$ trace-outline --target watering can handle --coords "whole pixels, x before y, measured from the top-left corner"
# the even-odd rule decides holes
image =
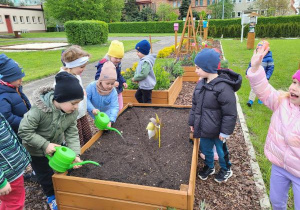
[[[46,156],[48,160],[52,160],[51,159],[53,155],[55,152],[52,154],[52,156],[48,155],[49,154],[44,155]],[[56,146],[54,147],[55,149],[59,147],[61,146]]]
[[[79,165],[83,165],[88,163],[96,165],[101,167],[102,166],[98,163],[94,161],[84,161],[80,162],[74,163],[69,166],[69,169],[71,169],[75,166]]]

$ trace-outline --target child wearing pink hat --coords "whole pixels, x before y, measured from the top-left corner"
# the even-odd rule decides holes
[[[251,87],[260,100],[269,108],[273,111],[268,133],[264,149],[265,155],[272,164],[270,183],[270,199],[274,210],[287,209],[288,194],[290,186],[292,186],[294,197],[294,203],[295,209],[300,209],[300,155],[300,83],[300,69],[291,77],[293,79],[288,92],[278,91],[273,88],[269,83],[262,65],[261,64],[264,57],[269,52],[269,47],[258,47],[251,59],[251,67],[248,72],[248,76]]]

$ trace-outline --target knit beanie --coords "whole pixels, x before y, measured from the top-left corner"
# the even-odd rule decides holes
[[[4,54],[1,54],[0,57],[0,75],[2,75],[2,80],[9,83],[15,81],[24,77],[25,75],[24,70],[13,60],[9,58]]]
[[[81,101],[84,97],[83,89],[79,83],[79,81],[76,77],[69,73],[64,71],[59,73],[55,76],[55,79],[56,83],[54,91],[54,100],[58,102],[58,103],[62,103],[80,99]]]
[[[141,40],[143,41],[138,42],[135,47],[136,50],[145,55],[148,55],[150,51],[151,45],[150,47],[150,43],[146,40]]]
[[[124,56],[124,47],[123,43],[117,40],[113,40],[110,45],[108,51],[107,55],[117,58],[123,58]]]
[[[220,54],[213,49],[210,49],[206,48],[202,50],[198,53],[194,61],[196,65],[202,69],[204,71],[208,73],[217,73],[218,66],[220,61]]]
[[[115,80],[113,81],[117,80],[117,76],[116,69],[115,65],[110,61],[106,61],[108,62],[105,62],[100,73],[99,81],[100,79],[100,81],[109,80]]]
[[[298,70],[297,70],[295,74],[294,74],[292,78],[295,79],[297,79],[300,83],[300,69]]]

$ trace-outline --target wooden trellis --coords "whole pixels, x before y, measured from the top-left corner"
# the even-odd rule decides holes
[[[185,24],[183,29],[180,41],[177,52],[177,57],[181,55],[182,54],[186,54],[190,53],[194,51],[198,51],[198,45],[196,39],[196,35],[192,11],[191,6],[190,4],[186,18]],[[185,39],[186,41],[184,45],[185,46],[182,46],[184,42]],[[186,34],[186,29],[187,31],[187,37]]]
[[[200,17],[200,18],[198,26],[196,31],[196,35],[200,37],[202,40],[204,36],[203,23],[203,18],[201,14]]]

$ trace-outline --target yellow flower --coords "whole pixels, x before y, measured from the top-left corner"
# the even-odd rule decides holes
[[[124,75],[126,73],[123,71],[121,71],[121,75]]]
[[[126,68],[126,72],[130,72],[130,68]]]

